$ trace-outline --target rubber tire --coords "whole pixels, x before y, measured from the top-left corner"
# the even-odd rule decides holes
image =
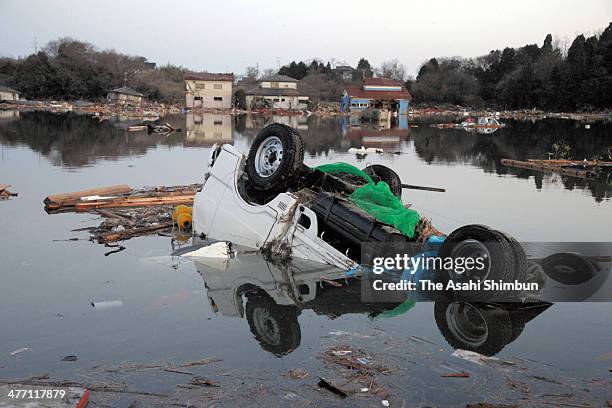
[[[526,282],[530,281],[528,278],[527,273],[528,265],[527,256],[523,247],[513,236],[503,231],[495,230],[499,233],[508,241],[514,255],[514,267],[516,271],[517,280],[521,282]],[[541,284],[540,288],[543,286]]]
[[[371,177],[375,182],[382,181],[386,182],[389,186],[392,193],[397,197],[401,199],[402,191],[401,180],[399,176],[395,171],[390,168],[383,165],[374,164],[364,168],[363,171]]]
[[[513,335],[513,328],[509,312],[501,308],[487,307],[481,307],[477,304],[470,304],[479,310],[483,317],[487,326],[488,332],[488,336],[484,343],[478,346],[471,345],[463,341],[455,336],[450,328],[446,318],[446,309],[454,302],[436,302],[434,306],[434,315],[437,326],[448,344],[455,349],[461,349],[476,352],[486,356],[492,356],[500,352],[510,342]]]
[[[262,129],[255,138],[250,148],[247,161],[246,168],[250,186],[259,191],[269,193],[278,193],[287,191],[292,184],[299,177],[303,165],[304,153],[304,148],[301,136],[291,127],[281,124],[271,124]],[[257,174],[255,163],[255,158],[258,148],[265,140],[271,136],[275,136],[279,138],[283,147],[283,158],[277,171],[268,177],[262,177]]]
[[[263,349],[277,356],[283,356],[298,348],[301,342],[301,331],[298,320],[299,311],[296,306],[279,305],[271,298],[267,295],[256,294],[247,296],[247,301],[245,311],[250,330],[253,335]],[[265,309],[279,331],[278,335],[279,343],[272,343],[266,338],[270,337],[259,331],[254,315],[258,309]]]
[[[550,278],[565,285],[580,285],[592,279],[597,273],[597,267],[588,259],[572,253],[559,253],[548,256],[542,260],[541,265],[546,275]],[[574,269],[574,273],[555,268],[561,265],[567,265]]]
[[[491,271],[494,275],[489,275],[487,279],[496,281],[500,280],[504,282],[512,282],[516,279],[523,282],[525,278],[518,275],[515,267],[514,252],[511,245],[501,233],[486,226],[475,224],[471,224],[459,228],[448,235],[440,251],[439,256],[443,258],[449,257],[455,244],[462,241],[470,239],[478,241],[484,244],[491,256]],[[457,293],[461,299],[487,301],[483,297],[483,292],[464,290]],[[453,277],[452,271],[443,270],[441,274],[441,278],[447,281]],[[497,298],[506,299],[507,294],[503,292],[497,292]]]

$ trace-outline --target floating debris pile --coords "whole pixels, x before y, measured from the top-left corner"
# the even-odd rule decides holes
[[[49,213],[57,213],[74,211],[98,214],[104,218],[100,226],[82,228],[74,231],[90,231],[91,239],[103,243],[125,240],[138,236],[167,232],[173,228],[175,221],[173,215],[176,206],[192,204],[196,193],[201,189],[201,184],[191,184],[193,185],[175,186],[145,187],[137,189],[133,189],[126,185],[118,185],[75,192],[52,195],[45,198],[45,210]],[[181,222],[179,228],[189,227],[191,223]]]

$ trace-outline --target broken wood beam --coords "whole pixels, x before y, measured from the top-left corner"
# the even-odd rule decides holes
[[[50,195],[45,198],[44,202],[48,209],[58,209],[65,206],[71,206],[83,197],[96,195],[100,196],[104,196],[130,193],[132,190],[128,185],[122,184],[124,185],[116,185],[107,187],[97,188],[73,192]]]
[[[154,232],[172,227],[173,223],[172,221],[168,221],[155,225],[145,227],[128,229],[118,232],[114,232],[103,234],[97,237],[98,243],[105,243],[119,241],[129,239],[134,237],[148,234]]]
[[[77,212],[88,211],[93,209],[110,208],[135,207],[139,207],[167,205],[192,204],[196,194],[185,194],[181,195],[172,195],[157,197],[121,197],[110,200],[99,200],[75,203],[75,209]]]
[[[593,172],[587,170],[566,168],[561,167],[552,165],[521,161],[509,159],[502,159],[500,164],[510,167],[533,170],[537,171],[554,173],[581,178],[590,178],[594,177]]]

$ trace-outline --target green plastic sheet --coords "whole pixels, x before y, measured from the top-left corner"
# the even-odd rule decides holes
[[[410,238],[414,238],[415,228],[421,218],[417,211],[405,208],[401,200],[392,193],[387,183],[383,181],[375,183],[369,175],[356,167],[346,163],[332,163],[317,167],[317,169],[325,173],[348,173],[363,178],[367,183],[354,191],[349,197],[352,202],[381,222],[394,226],[401,232]]]

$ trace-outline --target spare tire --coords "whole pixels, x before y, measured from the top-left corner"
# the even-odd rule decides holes
[[[287,190],[300,174],[303,164],[304,151],[302,138],[295,130],[288,126],[280,124],[271,124],[262,129],[254,140],[250,148],[246,167],[250,185],[256,190],[269,193],[279,193]]]
[[[585,257],[574,253],[557,253],[547,257],[542,260],[541,264],[545,274],[550,278],[565,285],[581,285],[592,279],[598,272],[597,266],[592,261]]]
[[[395,171],[390,168],[383,165],[374,164],[366,167],[362,170],[372,178],[374,182],[384,181],[388,184],[392,193],[397,197],[401,199],[402,191],[401,180],[399,176]]]

